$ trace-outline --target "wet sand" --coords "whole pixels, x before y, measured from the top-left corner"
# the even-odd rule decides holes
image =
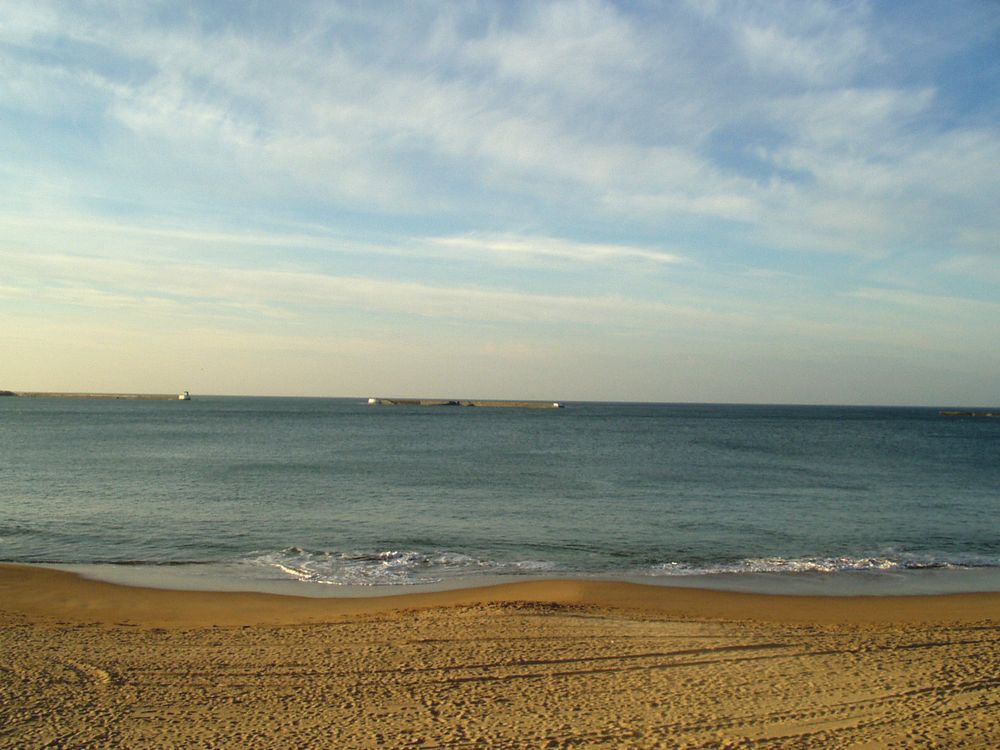
[[[116,586],[44,568],[0,566],[0,747],[421,748],[924,747],[1000,747],[1000,594],[902,597],[789,597],[580,581],[549,581],[381,598],[312,599],[261,594],[184,592]]]

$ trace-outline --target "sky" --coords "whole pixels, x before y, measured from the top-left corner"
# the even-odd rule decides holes
[[[381,397],[385,396],[689,402],[884,404],[996,406],[1000,400],[1000,2],[805,0],[369,2],[33,2],[0,2],[0,389]]]

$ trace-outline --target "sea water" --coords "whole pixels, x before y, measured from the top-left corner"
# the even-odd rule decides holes
[[[331,594],[412,590],[412,585],[465,585],[527,577],[591,577],[762,590],[844,593],[977,590],[1000,590],[1000,419],[943,417],[931,408],[910,408],[574,403],[553,410],[459,407],[369,406],[364,399],[202,397],[189,402],[23,398],[0,398],[0,561],[66,566],[113,580],[197,587],[266,589],[279,583],[291,592]]]

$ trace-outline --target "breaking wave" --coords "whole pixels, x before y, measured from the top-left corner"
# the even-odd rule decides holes
[[[1000,558],[981,556],[971,556],[951,558],[930,556],[877,555],[853,557],[846,556],[790,558],[776,557],[748,558],[736,562],[698,565],[680,562],[668,562],[655,565],[643,572],[645,576],[681,576],[723,574],[842,573],[882,572],[951,569],[1000,568]]]
[[[270,570],[284,577],[318,584],[364,586],[433,584],[451,580],[488,575],[510,575],[541,574],[557,571],[557,566],[551,562],[528,560],[502,562],[477,558],[469,555],[445,551],[426,552],[393,550],[373,552],[358,552],[309,551],[294,547],[274,553],[259,554],[246,561],[247,565]]]
[[[313,551],[292,547],[275,552],[254,553],[239,563],[250,576],[331,585],[358,586],[389,586],[431,584],[496,576],[551,575],[558,576],[609,576],[676,577],[717,575],[893,573],[907,571],[1000,568],[1000,558],[984,556],[943,556],[891,554],[864,556],[801,557],[797,558],[771,557],[748,558],[732,562],[666,562],[631,568],[627,566],[601,569],[583,569],[551,561],[527,559],[502,561],[449,551],[386,550],[378,551]]]

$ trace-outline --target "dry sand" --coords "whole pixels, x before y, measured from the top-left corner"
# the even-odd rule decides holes
[[[308,599],[252,594],[180,592],[121,587],[44,569],[0,565],[0,747],[171,748],[565,748],[782,747],[793,748],[1000,747],[1000,594],[862,598],[781,597],[588,582],[557,581],[377,599]]]

